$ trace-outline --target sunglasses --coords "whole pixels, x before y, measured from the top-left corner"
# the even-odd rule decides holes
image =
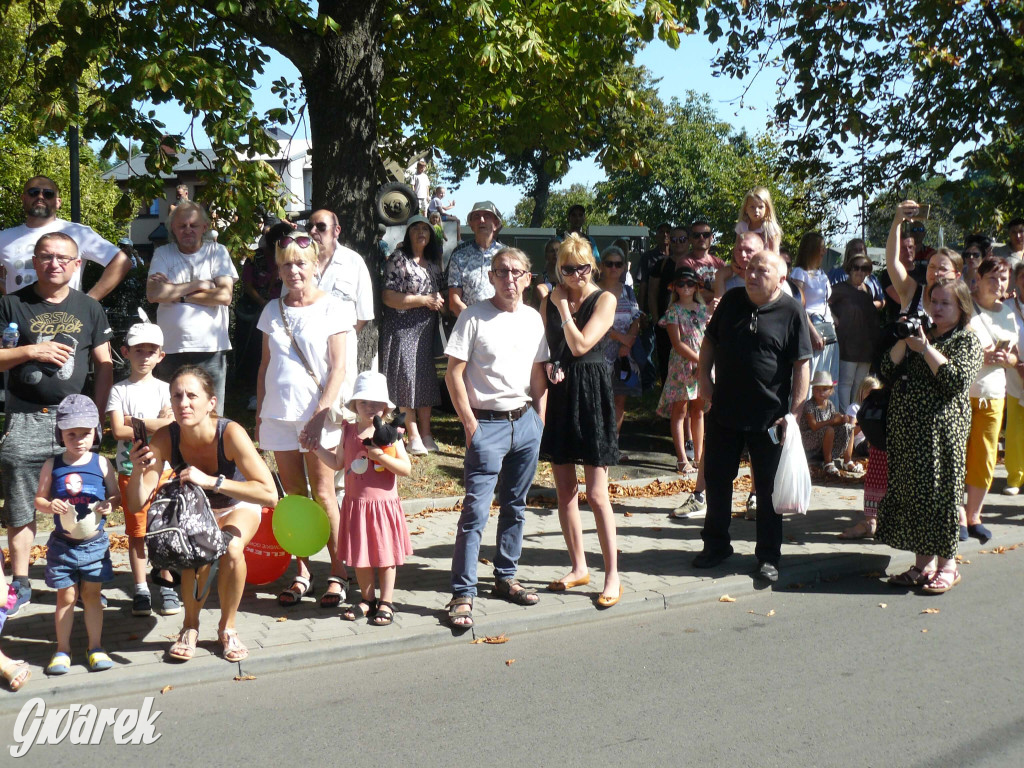
[[[758,318],[758,308],[755,308],[748,329],[753,335],[757,336]]]
[[[320,233],[326,232],[329,227],[327,223],[323,222],[309,223],[306,228],[308,232],[312,232],[314,229]]]
[[[561,275],[569,277],[567,276],[577,275],[581,277],[585,277],[589,275],[591,271],[591,264],[578,264],[576,265],[563,265],[560,269]]]
[[[624,265],[624,261],[604,261],[602,265],[608,268],[621,269]]]
[[[705,232],[704,231],[700,232],[692,232],[690,236],[694,238],[700,238],[702,239],[711,238],[712,234],[710,231]]]
[[[25,190],[24,194],[31,198],[41,196],[45,199],[50,200],[55,199],[57,195],[57,191],[47,188],[33,187]]]
[[[688,237],[684,236],[680,236],[678,237],[672,237],[671,236],[670,241],[676,243],[681,243],[686,241]]]
[[[294,243],[300,248],[304,249],[309,247],[312,241],[309,236],[301,235],[285,235],[279,239],[277,247],[284,248],[293,243]]]
[[[674,285],[678,288],[695,288],[698,284],[694,281],[686,279],[676,281]]]
[[[511,275],[515,281],[527,274],[525,270],[518,269],[497,268],[490,271],[499,279],[506,279]]]
[[[851,272],[856,272],[871,273],[873,270],[872,266],[867,264],[862,265],[855,265],[851,267]]]

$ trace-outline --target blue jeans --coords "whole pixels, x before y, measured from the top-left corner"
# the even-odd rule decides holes
[[[514,578],[521,552],[525,514],[526,497],[535,475],[543,426],[537,412],[531,407],[515,422],[504,420],[480,420],[465,457],[464,472],[466,491],[456,537],[452,566],[451,589],[454,596],[475,596],[477,592],[477,566],[482,534],[488,520],[491,502],[500,477],[498,492],[499,509],[494,572],[496,580]]]

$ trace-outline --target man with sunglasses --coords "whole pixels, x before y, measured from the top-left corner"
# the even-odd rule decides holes
[[[465,430],[466,450],[464,473],[466,493],[457,529],[451,579],[452,599],[448,605],[448,620],[455,629],[467,629],[473,625],[473,600],[477,593],[477,566],[481,537],[488,520],[496,486],[499,506],[496,553],[494,557],[495,595],[525,607],[539,602],[536,590],[525,588],[515,577],[522,548],[526,495],[532,484],[538,460],[547,383],[544,364],[549,354],[540,313],[522,302],[523,293],[530,284],[531,275],[528,257],[519,249],[505,247],[494,256],[487,274],[495,295],[461,311],[444,352],[449,358],[445,378],[454,407]]]
[[[172,242],[157,249],[151,262],[147,285],[147,300],[158,304],[157,323],[163,331],[165,358],[156,368],[157,377],[168,381],[178,368],[188,364],[202,366],[214,379],[217,401],[217,412],[223,414],[228,354],[231,348],[229,333],[229,308],[238,274],[226,247],[203,237],[209,226],[209,218],[201,206],[186,200],[176,207],[168,222]]]
[[[732,289],[723,296],[708,325],[699,353],[698,376],[700,395],[711,407],[705,419],[704,479],[706,484],[707,510],[702,535],[704,549],[693,561],[695,569],[713,568],[733,554],[729,532],[732,515],[733,481],[736,477],[743,445],[747,445],[759,506],[756,518],[756,577],[767,582],[777,582],[782,540],[782,517],[776,514],[772,502],[775,478],[782,451],[782,440],[773,441],[768,429],[779,426],[784,435],[786,412],[798,415],[808,394],[809,364],[812,353],[806,313],[798,301],[784,294],[780,284],[785,265],[777,254],[764,249],[753,256],[745,268],[743,287]]]
[[[0,371],[7,371],[5,435],[0,443],[0,471],[4,477],[2,521],[7,528],[16,604],[7,614],[12,615],[31,600],[32,591],[28,577],[30,554],[36,531],[35,495],[42,465],[61,450],[55,441],[56,407],[66,395],[82,394],[86,388],[90,361],[94,366],[94,401],[103,413],[114,381],[109,343],[112,333],[104,311],[96,300],[70,287],[81,264],[77,245],[70,235],[54,231],[40,237],[35,245],[32,261],[38,277],[30,285],[0,298],[0,324],[6,328],[11,321],[19,325],[19,341],[16,347],[0,350]]]
[[[12,293],[34,282],[37,278],[32,259],[35,244],[44,235],[56,232],[67,234],[76,242],[80,258],[100,264],[105,268],[100,278],[87,294],[99,301],[121,283],[131,268],[131,260],[119,247],[105,240],[90,227],[58,218],[56,214],[62,203],[58,187],[53,180],[45,176],[36,176],[29,179],[23,188],[22,203],[25,216],[25,223],[0,232],[0,267],[4,271],[3,292]],[[81,270],[76,270],[72,277],[71,287],[77,290],[81,287]]]
[[[341,230],[336,214],[329,210],[323,209],[314,212],[309,218],[307,229],[311,237],[319,246],[319,287],[326,292],[332,294],[351,306],[356,318],[355,328],[346,343],[346,375],[343,387],[343,402],[347,402],[359,371],[357,360],[358,343],[357,335],[374,317],[372,281],[364,259],[355,251],[338,243]]]
[[[701,279],[701,294],[706,304],[710,304],[714,296],[714,282],[717,271],[725,266],[725,261],[709,253],[714,241],[714,235],[709,223],[699,218],[691,224],[688,233],[689,252],[679,265],[689,267],[695,271]]]

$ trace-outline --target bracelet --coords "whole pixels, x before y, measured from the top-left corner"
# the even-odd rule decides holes
[[[563,328],[568,323],[573,320],[573,318],[571,314],[569,317],[568,317],[562,322],[560,327]]]
[[[213,486],[213,491],[218,493],[222,485],[226,478],[224,474],[220,474],[217,478]]]

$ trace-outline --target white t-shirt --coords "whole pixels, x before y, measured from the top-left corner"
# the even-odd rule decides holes
[[[851,403],[847,408],[845,414],[856,419],[857,416],[861,407],[860,403]],[[858,429],[854,433],[854,447],[858,447],[866,438],[862,431]]]
[[[30,229],[25,223],[0,232],[0,263],[6,270],[5,292],[11,293],[35,282],[37,278],[32,259],[35,245],[43,235],[58,232],[64,233],[76,241],[81,259],[92,261],[106,267],[120,251],[119,247],[105,240],[89,226],[55,218],[54,222]],[[70,287],[80,291],[83,270],[79,268],[72,277]]]
[[[164,351],[169,354],[184,352],[213,352],[231,349],[229,334],[229,307],[225,305],[211,306],[189,303],[187,297],[185,302],[160,303],[157,313],[157,322],[164,334]],[[148,274],[163,273],[173,284],[182,284],[197,280],[213,280],[219,277],[229,277],[234,281],[238,279],[238,273],[225,247],[213,242],[203,242],[196,253],[183,255],[173,243],[156,248]]]
[[[832,289],[826,273],[820,269],[809,272],[800,267],[795,267],[790,275],[792,279],[803,284],[803,290],[806,313],[824,317],[826,321],[831,321],[831,315],[827,301]]]
[[[1014,299],[1003,302],[1012,308],[1017,325],[1018,333],[1018,354],[1024,353],[1024,304]],[[1020,401],[1024,401],[1024,384],[1019,373],[1015,370],[1006,370],[1007,382],[1007,395]]]
[[[169,407],[171,402],[168,383],[151,376],[149,379],[134,383],[126,379],[112,386],[108,401],[107,413],[119,412],[128,417],[147,419],[157,418],[165,407]],[[116,466],[119,474],[130,474],[132,467],[128,454],[131,448],[131,441],[119,440],[116,449]]]
[[[430,196],[430,183],[429,178],[426,172],[414,174],[413,179],[413,186],[417,198],[421,200],[427,200]]]
[[[356,251],[338,244],[333,257],[321,276],[319,284],[321,289],[351,306],[354,312],[355,321],[369,321],[374,319],[373,292],[371,278],[364,260]],[[353,329],[346,341],[346,374],[342,392],[342,401],[347,402],[354,388],[354,384],[359,372],[357,359],[358,347],[357,336]]]
[[[445,354],[467,363],[465,377],[469,401],[472,408],[499,411],[515,410],[532,401],[530,386],[533,364],[548,360],[549,354],[542,321],[537,311],[520,303],[515,312],[500,311],[490,300],[484,300],[470,306],[459,315],[445,350]]]
[[[313,416],[320,393],[319,384],[325,384],[329,374],[328,355],[329,337],[340,333],[346,334],[353,329],[355,319],[353,306],[328,293],[307,307],[284,307],[291,333],[317,378],[312,379],[295,349],[282,320],[279,302],[275,300],[265,305],[257,325],[258,329],[268,336],[270,357],[265,376],[265,393],[260,414],[262,419],[276,419],[290,421],[307,421]],[[353,336],[346,336],[346,344]]]
[[[1010,302],[1003,302],[999,310],[989,311],[975,304],[975,313],[968,324],[977,335],[983,348],[987,350],[992,348],[997,340],[1005,339],[1012,345],[1017,343],[1018,337],[1017,323]],[[998,365],[983,365],[970,389],[969,397],[989,400],[1005,398],[1007,390],[1007,369]]]

